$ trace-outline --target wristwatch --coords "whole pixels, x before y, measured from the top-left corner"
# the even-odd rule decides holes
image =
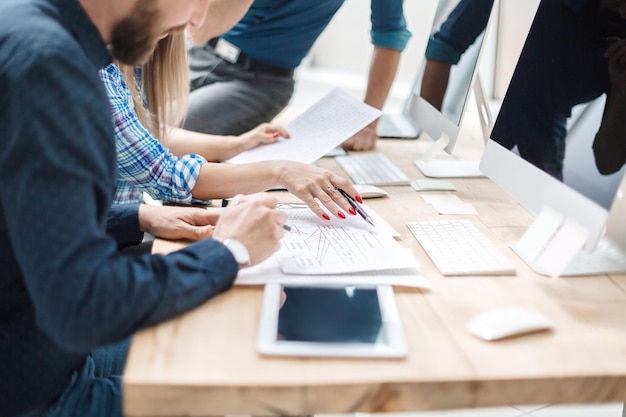
[[[245,245],[239,241],[235,239],[227,238],[222,242],[227,249],[231,252],[234,257],[240,268],[250,265],[250,258],[249,253]]]

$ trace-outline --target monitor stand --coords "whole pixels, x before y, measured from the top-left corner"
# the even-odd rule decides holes
[[[481,178],[486,176],[479,168],[480,160],[460,160],[451,159],[447,160],[433,160],[425,161],[416,159],[415,164],[424,176],[434,178]],[[484,92],[479,72],[478,72],[473,88],[475,98],[478,111],[482,134],[485,142],[488,140],[493,121]]]
[[[581,250],[559,276],[573,276],[596,275],[622,273],[626,273],[626,253],[607,238],[602,238],[593,251]],[[535,261],[530,259],[517,249],[516,244],[512,243],[510,247],[522,260],[536,272],[543,275],[549,275],[545,270],[536,265]]]

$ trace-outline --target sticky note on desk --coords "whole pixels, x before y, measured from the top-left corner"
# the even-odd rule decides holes
[[[453,194],[422,194],[421,196],[424,201],[428,204],[445,204],[452,205],[456,204],[459,205],[464,203],[457,195]]]
[[[436,203],[432,204],[433,208],[440,214],[453,215],[476,215],[478,214],[475,208],[472,204],[467,203],[457,204],[442,204]]]
[[[417,179],[410,182],[411,186],[417,191],[454,191],[457,189],[452,182],[445,180],[423,179]]]

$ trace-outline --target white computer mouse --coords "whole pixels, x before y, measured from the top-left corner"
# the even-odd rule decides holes
[[[467,324],[467,328],[471,334],[484,340],[490,341],[552,329],[554,325],[552,321],[542,314],[536,311],[524,308],[516,307],[508,307],[488,310],[473,317]]]
[[[385,197],[389,194],[384,190],[376,186],[367,184],[355,184],[354,187],[363,199],[372,198]]]

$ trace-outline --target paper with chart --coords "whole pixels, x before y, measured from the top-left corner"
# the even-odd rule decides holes
[[[431,287],[430,282],[419,272],[418,268],[414,268],[380,271],[374,271],[342,274],[326,275],[289,275],[282,273],[277,259],[273,257],[258,265],[241,270],[237,278],[234,283],[236,285],[264,285],[268,283],[285,283],[301,285],[322,284],[349,285],[389,285],[427,289]]]
[[[417,266],[414,256],[410,250],[399,245],[391,235],[379,232],[359,216],[351,216],[346,219],[330,221],[322,220],[309,209],[288,211],[288,220],[291,230],[285,234],[281,242],[281,247],[276,256],[282,271],[287,274],[336,274],[369,271],[376,271],[409,268]]]
[[[291,134],[289,139],[280,138],[278,142],[258,147],[242,153],[228,160],[229,163],[249,163],[270,160],[288,160],[306,163],[312,163],[339,145],[372,122],[381,115],[380,111],[364,103],[347,93],[339,89],[335,89],[320,100],[298,117],[284,127]]]
[[[393,237],[395,230],[370,208],[364,205],[363,207],[374,220],[377,227],[371,226],[358,216],[352,216],[345,219],[333,218],[330,222],[320,219],[308,208],[296,208],[286,209],[291,230],[285,234],[278,252],[261,264],[241,270],[234,285],[260,285],[272,282],[277,283],[310,284],[328,284],[353,285],[364,284],[379,285],[383,284],[422,288],[429,288],[430,284],[419,272],[417,263],[410,249],[402,247]],[[372,246],[378,250],[372,251]]]
[[[418,265],[411,250],[403,247],[388,233],[383,233],[367,223],[359,216],[351,216],[346,219],[334,219],[329,222],[318,217],[309,209],[288,211],[288,222],[291,230],[285,233],[276,257],[284,274],[333,274],[413,268]]]

